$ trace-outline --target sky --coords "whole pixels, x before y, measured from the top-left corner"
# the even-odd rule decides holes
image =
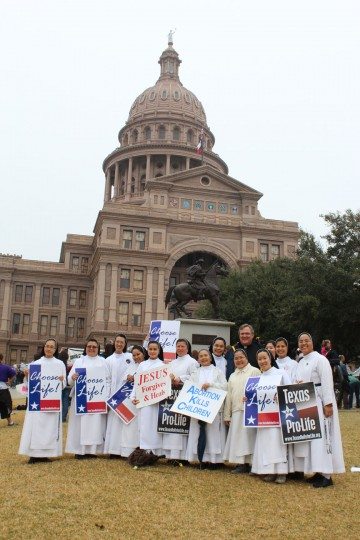
[[[58,261],[62,242],[68,233],[92,234],[97,215],[103,204],[104,188],[103,159],[118,146],[117,135],[127,119],[132,102],[145,88],[154,85],[159,75],[158,59],[167,45],[168,32],[175,29],[174,46],[181,58],[180,81],[197,96],[204,106],[208,124],[216,139],[214,150],[228,165],[230,175],[264,194],[259,203],[260,213],[267,218],[295,221],[319,240],[328,230],[320,214],[359,208],[360,134],[360,1],[352,0],[182,0],[177,2],[140,0],[133,2],[106,0],[0,0],[0,182],[1,187],[0,252],[21,255],[25,258]]]

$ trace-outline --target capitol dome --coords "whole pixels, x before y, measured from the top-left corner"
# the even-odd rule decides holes
[[[201,103],[195,95],[189,90],[183,86],[179,78],[178,71],[181,61],[177,53],[173,48],[172,43],[169,43],[168,47],[162,54],[159,61],[161,68],[160,77],[154,86],[148,88],[139,95],[132,104],[129,114],[128,123],[148,115],[154,116],[159,114],[191,118],[193,122],[202,128],[206,126],[206,117],[204,109]]]

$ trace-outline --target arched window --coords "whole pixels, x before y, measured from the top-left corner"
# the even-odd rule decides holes
[[[132,177],[131,182],[131,193],[134,194],[135,192],[135,190],[136,182],[134,177]]]
[[[180,140],[180,131],[179,127],[175,126],[173,129],[173,140],[178,141]]]
[[[165,125],[164,127],[163,125],[159,127],[159,139],[164,140],[165,138]]]
[[[145,140],[151,140],[151,128],[148,126],[146,126],[144,132]]]
[[[123,136],[123,143],[124,145],[128,145],[128,134],[125,134],[124,138]]]
[[[132,133],[132,142],[133,144],[137,143],[138,139],[138,131],[135,129]]]
[[[194,141],[194,134],[192,130],[190,128],[187,132],[187,142],[189,143],[193,143]]]
[[[140,190],[143,192],[145,190],[146,180],[146,176],[144,175],[142,175],[140,179]]]
[[[125,193],[125,179],[124,176],[121,180],[120,191],[120,195],[124,195]]]

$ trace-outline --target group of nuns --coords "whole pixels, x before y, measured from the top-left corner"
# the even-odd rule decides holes
[[[111,459],[128,458],[138,448],[152,455],[164,457],[174,466],[194,464],[200,469],[218,469],[225,463],[236,465],[230,473],[258,475],[266,482],[285,483],[287,478],[309,482],[314,488],[332,486],[331,474],[345,472],[337,407],[333,389],[332,373],[328,360],[315,351],[311,334],[301,333],[298,339],[298,345],[303,357],[297,362],[289,358],[287,339],[277,338],[274,351],[268,347],[259,349],[256,354],[257,368],[250,364],[245,349],[234,350],[232,372],[227,381],[226,376],[229,372],[226,356],[226,341],[221,337],[215,338],[209,348],[199,350],[197,360],[191,356],[191,344],[185,339],[179,338],[176,343],[176,358],[167,364],[173,389],[180,389],[187,380],[207,391],[210,387],[227,391],[224,403],[211,424],[191,417],[189,434],[158,432],[158,403],[141,407],[133,421],[126,425],[113,410],[105,414],[98,413],[77,415],[73,398],[69,415],[65,453],[74,454],[76,459],[91,459],[104,454]],[[264,383],[276,377],[277,385],[283,385],[310,382],[314,382],[322,435],[319,439],[291,444],[283,444],[280,427],[244,428],[244,409],[246,405],[245,386],[248,378],[259,376]],[[64,363],[57,359],[57,341],[51,338],[45,342],[41,358],[32,363],[43,365],[56,364],[62,386],[70,385],[74,396],[77,368],[105,367],[107,390],[109,398],[126,382],[133,382],[135,375],[164,365],[162,346],[156,341],[149,341],[146,348],[135,344],[129,354],[127,339],[124,334],[118,334],[114,341],[114,352],[106,358],[101,357],[99,343],[94,339],[87,340],[82,356],[76,360],[67,375]],[[29,456],[29,463],[46,462],[63,454],[61,412],[26,412],[18,454]],[[130,397],[134,405],[138,403],[135,384]]]

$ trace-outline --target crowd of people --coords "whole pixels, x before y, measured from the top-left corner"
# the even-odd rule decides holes
[[[112,409],[105,414],[76,414],[74,392],[79,368],[102,366],[105,370],[108,397],[112,396],[125,382],[133,383],[135,375],[164,365],[162,346],[156,341],[149,341],[146,348],[136,344],[129,350],[126,336],[118,333],[106,355],[100,355],[100,345],[94,338],[87,341],[82,355],[69,366],[67,350],[58,351],[56,339],[47,339],[35,364],[56,366],[62,389],[62,410],[58,412],[26,412],[20,444],[19,453],[29,457],[29,463],[45,462],[62,455],[63,451],[61,420],[65,421],[69,410],[68,426],[65,452],[72,454],[79,460],[90,459],[105,454],[111,459],[128,458],[131,464],[151,463],[162,457],[174,466],[193,464],[202,469],[216,469],[227,463],[234,465],[231,473],[259,475],[266,482],[285,483],[288,477],[305,480],[317,488],[332,486],[332,474],[345,472],[337,404],[334,389],[334,365],[342,364],[327,342],[321,354],[316,352],[311,335],[305,332],[299,335],[295,360],[290,357],[288,341],[283,337],[260,344],[251,325],[245,323],[239,327],[239,341],[230,348],[222,337],[216,337],[208,348],[201,349],[193,357],[190,342],[180,337],[176,343],[176,358],[168,364],[172,387],[179,390],[187,380],[206,390],[211,387],[227,391],[225,402],[211,424],[191,417],[188,434],[158,432],[158,403],[141,407],[133,421],[126,425]],[[276,377],[277,386],[307,382],[314,382],[322,438],[289,444],[283,444],[280,426],[257,428],[244,428],[244,410],[246,406],[245,386],[248,377],[260,376],[265,379]],[[8,384],[16,374],[14,370],[6,373],[2,368],[0,381],[5,378]],[[134,405],[139,404],[135,384],[130,397]],[[5,414],[3,405],[1,411],[2,418],[11,418]],[[27,378],[30,370],[25,368],[24,373]],[[358,394],[354,393],[358,407]],[[137,462],[134,455],[142,457]]]

